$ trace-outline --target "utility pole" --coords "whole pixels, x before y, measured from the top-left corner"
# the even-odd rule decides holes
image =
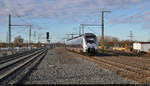
[[[38,32],[38,44],[40,41],[40,34]]]
[[[9,45],[9,49],[10,49],[11,37],[11,26],[29,26],[29,45],[31,41],[31,26],[33,25],[12,25],[11,22],[11,15],[9,13],[9,25],[8,23],[9,28],[8,32],[9,36],[8,35],[9,40],[8,41]]]
[[[72,38],[75,37],[73,36],[78,34],[72,33],[70,34],[65,34],[67,35],[71,35]]]
[[[69,38],[64,38],[62,39],[64,42],[64,46],[66,44],[66,40]]]
[[[130,37],[130,41],[133,41],[133,37],[136,37],[134,36],[133,35],[132,31],[130,31],[130,35],[127,37]]]
[[[8,34],[9,35],[7,31],[6,38],[6,43],[8,43],[9,38]]]
[[[31,38],[31,29],[32,25],[29,25],[29,46],[30,48]]]
[[[9,49],[10,49],[11,37],[11,15],[9,13],[9,23],[8,21],[9,25],[8,23],[9,28],[8,33],[8,37]]]
[[[36,44],[36,30],[34,33],[34,41]]]
[[[85,25],[81,24],[82,30],[82,34],[84,34],[84,26]]]
[[[79,37],[81,34],[81,25],[79,28]]]
[[[103,11],[102,9],[102,26],[101,24],[102,28],[102,53],[104,53],[104,13],[107,12],[112,12],[110,11]]]
[[[32,25],[10,25],[13,26],[28,26],[29,28],[29,40],[28,38],[29,42],[28,40],[28,45],[30,48],[31,36],[31,29]]]

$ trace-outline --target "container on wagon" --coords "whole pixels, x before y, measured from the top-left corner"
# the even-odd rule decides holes
[[[150,50],[150,42],[140,42],[138,43],[133,43],[133,49],[141,52],[149,52]]]

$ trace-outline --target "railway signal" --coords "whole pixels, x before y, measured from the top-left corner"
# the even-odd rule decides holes
[[[47,32],[46,35],[47,40],[49,40],[49,32]]]

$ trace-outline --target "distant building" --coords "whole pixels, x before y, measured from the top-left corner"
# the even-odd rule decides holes
[[[149,52],[150,52],[150,42],[139,42],[137,43],[133,43],[133,49],[138,51]]]

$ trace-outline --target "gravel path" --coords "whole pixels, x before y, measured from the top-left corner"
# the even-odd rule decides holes
[[[33,70],[33,73],[25,79],[24,84],[136,84],[137,82],[125,79],[121,77],[114,73],[99,67],[99,66],[92,62],[86,61],[80,58],[78,58],[74,56],[69,54],[62,48],[56,48],[52,50],[47,51],[49,52],[48,53],[39,66]]]

